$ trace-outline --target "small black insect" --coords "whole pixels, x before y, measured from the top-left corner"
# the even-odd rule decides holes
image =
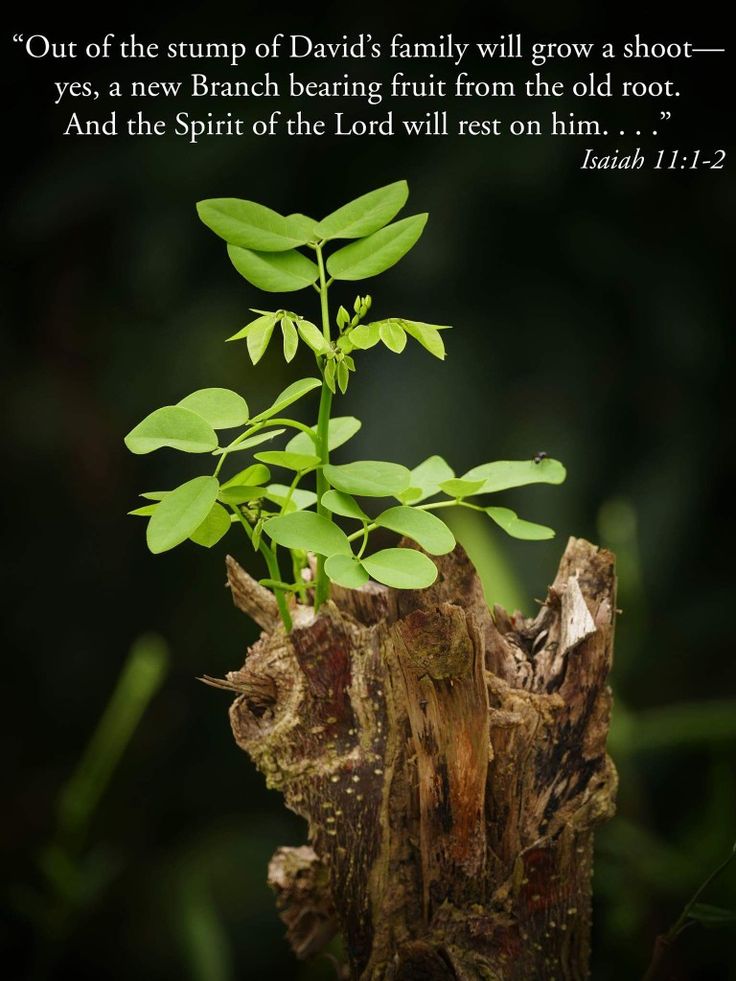
[[[544,459],[548,458],[548,453],[545,451],[538,451],[533,458],[533,462],[536,464],[540,464]]]

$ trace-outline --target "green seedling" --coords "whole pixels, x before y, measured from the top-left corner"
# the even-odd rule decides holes
[[[292,604],[312,602],[316,612],[329,596],[330,583],[358,589],[371,579],[397,589],[422,589],[434,583],[438,568],[429,556],[449,553],[456,544],[451,531],[435,512],[452,507],[482,511],[506,533],[521,540],[551,539],[552,529],[522,519],[509,508],[483,504],[485,496],[532,483],[560,484],[566,476],[563,464],[540,453],[533,459],[485,463],[458,477],[444,459],[434,455],[411,469],[398,463],[373,460],[331,463],[331,454],[354,436],[362,424],[350,415],[333,415],[333,401],[346,394],[362,353],[381,344],[399,356],[411,338],[439,360],[446,358],[442,331],[450,328],[396,316],[371,320],[372,297],[361,294],[331,314],[330,298],[338,286],[371,278],[394,266],[417,242],[426,226],[427,213],[394,220],[408,198],[408,183],[400,181],[363,195],[318,221],[297,213],[286,217],[252,201],[226,198],[199,202],[200,220],[226,243],[231,264],[250,284],[268,293],[292,293],[313,288],[319,298],[318,322],[292,309],[251,309],[255,317],[227,340],[244,341],[254,366],[277,337],[289,363],[302,343],[314,353],[317,374],[291,383],[269,406],[254,413],[242,395],[222,388],[203,389],[151,413],[124,438],[129,451],[141,455],[166,446],[182,452],[214,456],[212,470],[170,490],[142,494],[147,503],[129,513],[148,517],[147,542],[151,552],[162,553],[188,540],[210,549],[236,525],[241,528],[266,565],[265,584],[274,591],[285,628],[290,630]],[[393,547],[370,552],[371,534],[385,528],[416,543],[421,548]],[[311,426],[291,417],[291,407],[319,391],[317,419]],[[283,578],[281,549],[290,551],[288,579]],[[290,430],[295,431],[282,449],[270,444]],[[224,466],[236,461],[240,470],[225,478]],[[272,469],[288,474],[272,483]]]

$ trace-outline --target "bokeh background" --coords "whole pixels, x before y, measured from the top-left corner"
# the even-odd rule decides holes
[[[147,140],[61,138],[65,110],[51,107],[52,79],[173,78],[198,70],[219,78],[241,77],[213,64],[84,69],[29,61],[7,40],[17,98],[6,109],[11,141],[5,215],[2,362],[5,409],[4,658],[1,960],[5,977],[227,980],[272,976],[302,980],[334,977],[331,962],[293,963],[264,880],[267,861],[277,845],[304,842],[304,823],[285,811],[232,741],[227,719],[229,697],[194,681],[238,667],[256,631],[224,591],[223,546],[207,552],[193,545],[156,558],[146,552],[142,522],[125,516],[144,487],[169,486],[199,472],[196,458],[128,456],[121,438],[149,409],[211,384],[237,388],[257,407],[295,376],[274,350],[253,370],[242,346],[221,343],[264,298],[232,271],[220,242],[197,222],[193,203],[204,196],[248,196],[281,211],[322,215],[364,191],[404,177],[411,183],[411,212],[429,210],[431,222],[411,256],[370,286],[377,313],[452,324],[445,364],[411,343],[400,358],[381,348],[366,355],[342,408],[365,421],[350,455],[415,463],[436,451],[462,471],[478,462],[550,452],[569,466],[566,485],[512,491],[501,502],[559,530],[552,543],[516,543],[473,521],[455,526],[483,574],[489,598],[531,613],[551,580],[567,535],[583,535],[618,552],[621,607],[613,679],[616,702],[611,748],[621,776],[618,817],[597,835],[593,977],[602,981],[642,976],[656,935],[672,923],[695,888],[729,852],[736,836],[736,660],[733,655],[733,560],[728,541],[733,465],[732,256],[734,197],[729,170],[584,174],[577,167],[586,139],[331,139]],[[614,23],[604,10],[566,1],[557,5],[500,3],[484,25],[460,2],[437,18],[380,20],[329,3],[308,16],[218,17],[218,11],[150,9],[129,23],[79,29],[31,22],[13,28],[81,39],[126,28],[149,40],[269,37],[276,29],[332,39],[363,29],[383,37],[399,29],[422,41],[448,31],[474,41],[517,29],[530,39],[688,39],[712,47],[724,34],[705,6],[680,25],[649,10]],[[677,78],[683,88],[668,132],[624,144],[728,150],[726,60],[706,57],[684,65],[638,64],[632,78]],[[695,926],[679,939],[676,978],[732,978],[733,929]],[[653,101],[599,107],[593,100],[561,109],[598,114],[615,128],[651,130],[662,103]],[[722,906],[736,906],[736,876],[732,868],[703,898]],[[473,115],[521,115],[521,109],[499,104],[474,106]],[[578,77],[581,70],[570,62],[543,69],[549,79]],[[246,544],[233,537],[226,547],[257,571]],[[336,62],[314,70],[314,78],[355,68]],[[507,62],[501,77],[522,80],[525,66]],[[428,66],[390,65],[421,78]],[[300,353],[295,370],[309,373],[310,360]],[[238,108],[201,103],[200,111]]]

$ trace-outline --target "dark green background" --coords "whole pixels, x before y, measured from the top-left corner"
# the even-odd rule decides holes
[[[197,70],[221,78],[241,77],[212,65],[161,64],[94,71],[27,60],[8,37],[4,55],[16,77],[16,97],[5,118],[9,130],[3,335],[7,514],[3,592],[6,599],[4,803],[0,816],[4,874],[2,944],[11,977],[28,978],[43,934],[21,897],[47,893],[34,858],[53,832],[54,799],[97,722],[133,640],[147,629],[162,633],[173,651],[168,679],[147,712],[93,821],[90,848],[118,862],[107,884],[84,905],[54,955],[51,976],[61,978],[329,978],[330,964],[294,965],[263,878],[274,847],[304,842],[305,831],[233,745],[227,721],[228,696],[199,686],[193,678],[236,668],[256,632],[223,591],[223,546],[209,553],[191,546],[154,558],[144,548],[143,524],[125,516],[139,491],[199,473],[195,458],[131,458],[121,438],[150,409],[206,385],[238,388],[258,407],[295,376],[274,350],[253,370],[242,346],[221,344],[265,298],[233,273],[220,242],[196,221],[194,201],[213,196],[247,196],[281,211],[321,215],[366,190],[405,177],[411,185],[408,213],[429,210],[430,222],[413,254],[371,286],[376,313],[453,324],[444,365],[411,343],[401,359],[382,349],[364,356],[343,408],[365,421],[350,455],[414,463],[437,451],[460,471],[491,458],[528,458],[541,448],[567,463],[567,484],[512,492],[499,501],[558,529],[557,540],[539,544],[508,541],[486,527],[460,527],[486,571],[489,594],[531,612],[550,581],[568,534],[614,546],[620,556],[620,616],[613,681],[617,715],[612,748],[621,776],[619,816],[598,835],[595,887],[594,979],[640,977],[656,934],[671,923],[694,888],[733,845],[736,821],[734,684],[732,556],[727,541],[733,455],[731,310],[734,187],[728,171],[585,173],[577,169],[587,139],[211,139],[191,148],[180,139],[82,141],[58,135],[71,108],[50,108],[52,79],[175,78]],[[572,2],[558,6],[500,4],[495,21],[481,25],[458,3],[434,23],[353,15],[337,5],[300,18],[147,13],[125,26],[90,28],[15,23],[13,29],[90,40],[111,29],[149,39],[269,38],[276,29],[331,39],[363,29],[383,37],[399,30],[420,41],[451,30],[467,41],[520,29],[527,39],[628,40],[638,31],[651,39],[722,43],[723,28],[702,6],[681,26],[645,10],[625,21]],[[651,130],[660,108],[674,109],[659,138],[596,141],[601,145],[728,149],[725,58],[713,55],[684,65],[640,64],[632,77],[676,78],[683,91],[676,103],[563,104],[562,109],[599,116],[615,128]],[[694,927],[680,939],[678,978],[728,978],[734,934]],[[733,871],[707,897],[723,905],[736,903]],[[520,105],[474,105],[472,115],[525,115]],[[578,78],[580,67],[570,62],[541,70],[550,80]],[[245,543],[234,536],[228,547],[255,570]],[[500,77],[521,80],[527,67],[507,62]],[[354,68],[335,62],[313,69],[313,77]],[[292,303],[315,316],[314,297],[306,293]],[[421,77],[436,66],[389,65]],[[299,354],[297,372],[313,370],[308,357]]]

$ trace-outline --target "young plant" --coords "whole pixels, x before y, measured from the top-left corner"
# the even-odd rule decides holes
[[[312,603],[316,612],[329,596],[330,583],[358,589],[371,579],[397,589],[421,589],[433,584],[438,571],[430,556],[448,553],[456,546],[452,532],[435,512],[457,507],[483,512],[511,537],[529,540],[549,539],[555,533],[548,527],[523,520],[511,509],[478,502],[488,495],[533,483],[561,483],[566,476],[562,464],[541,453],[531,460],[485,462],[458,477],[441,456],[432,456],[410,469],[398,463],[368,460],[331,464],[331,454],[357,433],[362,423],[350,415],[333,416],[333,401],[347,392],[359,355],[379,344],[400,355],[410,337],[439,359],[446,357],[441,326],[394,316],[371,320],[372,296],[359,294],[350,305],[330,310],[331,291],[339,285],[371,278],[394,266],[417,243],[429,216],[420,214],[394,221],[408,198],[408,184],[402,180],[364,195],[317,221],[300,214],[283,216],[253,201],[217,198],[198,203],[200,219],[225,242],[232,265],[252,285],[268,293],[290,293],[312,288],[319,295],[319,326],[304,314],[287,309],[251,309],[257,316],[227,340],[245,341],[252,364],[260,362],[276,332],[280,335],[286,362],[293,360],[300,341],[314,352],[317,375],[292,382],[269,406],[254,413],[240,394],[221,388],[202,389],[151,413],[124,438],[129,451],[142,455],[163,447],[216,457],[211,471],[170,490],[141,494],[149,503],[129,513],[148,517],[147,542],[151,552],[162,553],[188,540],[210,549],[237,524],[264,561],[268,575],[260,582],[274,591],[285,629],[289,631],[294,603]],[[381,527],[415,542],[421,550],[395,546],[370,552],[371,534]],[[290,407],[319,389],[317,421],[309,426],[291,416]],[[261,448],[289,430],[296,431],[281,450]],[[371,514],[370,501],[392,499],[393,503]],[[241,468],[226,477],[223,469],[234,457]],[[271,468],[287,474],[274,483]],[[218,432],[238,430],[228,441]],[[250,454],[243,469],[242,453]],[[278,550],[288,551],[286,563]]]

